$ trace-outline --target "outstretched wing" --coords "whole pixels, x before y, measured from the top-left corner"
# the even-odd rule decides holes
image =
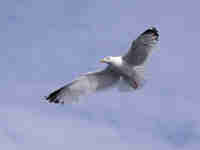
[[[159,36],[158,32],[156,28],[152,27],[143,32],[137,39],[133,41],[131,46],[128,52],[122,58],[129,64],[133,66],[136,66],[144,64],[153,47],[155,46],[158,41]]]
[[[106,88],[112,87],[118,81],[120,77],[119,74],[112,70],[110,66],[107,67],[107,68],[101,71],[90,73],[88,73],[84,75],[82,75],[78,78],[70,83],[59,89],[49,94],[50,95],[46,97],[46,100],[51,103],[72,103],[78,101],[79,96],[86,95],[102,90]]]

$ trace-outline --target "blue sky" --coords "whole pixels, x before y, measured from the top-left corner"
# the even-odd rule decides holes
[[[198,85],[200,72],[198,68],[200,23],[199,19],[199,1],[175,1],[171,0],[165,1],[154,0],[150,1],[140,0],[115,1],[111,0],[87,0],[83,1],[77,0],[8,0],[0,2],[0,62],[1,74],[0,78],[2,95],[0,103],[0,144],[5,150],[46,149],[52,150],[56,148],[63,149],[69,148],[74,150],[82,148],[87,149],[117,149],[122,150],[136,149],[189,150],[195,150],[200,148],[199,91]],[[150,26],[156,26],[160,32],[160,41],[158,47],[151,57],[147,67],[148,81],[144,88],[132,93],[119,93],[115,89],[83,98],[82,104],[60,106],[47,104],[42,101],[43,97],[53,90],[65,84],[82,73],[106,67],[104,64],[99,64],[99,60],[105,56],[117,56],[125,53],[134,39],[142,32]]]

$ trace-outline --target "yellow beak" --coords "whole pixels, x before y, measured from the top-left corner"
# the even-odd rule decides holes
[[[106,62],[104,58],[100,60],[100,63],[105,63]]]

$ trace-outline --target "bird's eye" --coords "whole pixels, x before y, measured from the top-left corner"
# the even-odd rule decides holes
[[[110,57],[106,57],[107,60],[110,60]]]

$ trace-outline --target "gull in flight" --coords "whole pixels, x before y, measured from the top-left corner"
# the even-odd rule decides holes
[[[108,56],[99,61],[108,64],[106,68],[100,71],[93,72],[82,75],[77,78],[71,82],[60,88],[54,91],[44,98],[50,103],[59,103],[61,104],[78,102],[80,96],[89,94],[109,88],[113,87],[117,84],[120,91],[127,91],[134,90],[138,89],[142,87],[144,82],[144,69],[145,63],[152,50],[158,42],[159,36],[158,31],[155,27],[151,27],[146,30],[142,33],[132,42],[131,46],[126,54],[122,56],[112,57],[114,56]]]

